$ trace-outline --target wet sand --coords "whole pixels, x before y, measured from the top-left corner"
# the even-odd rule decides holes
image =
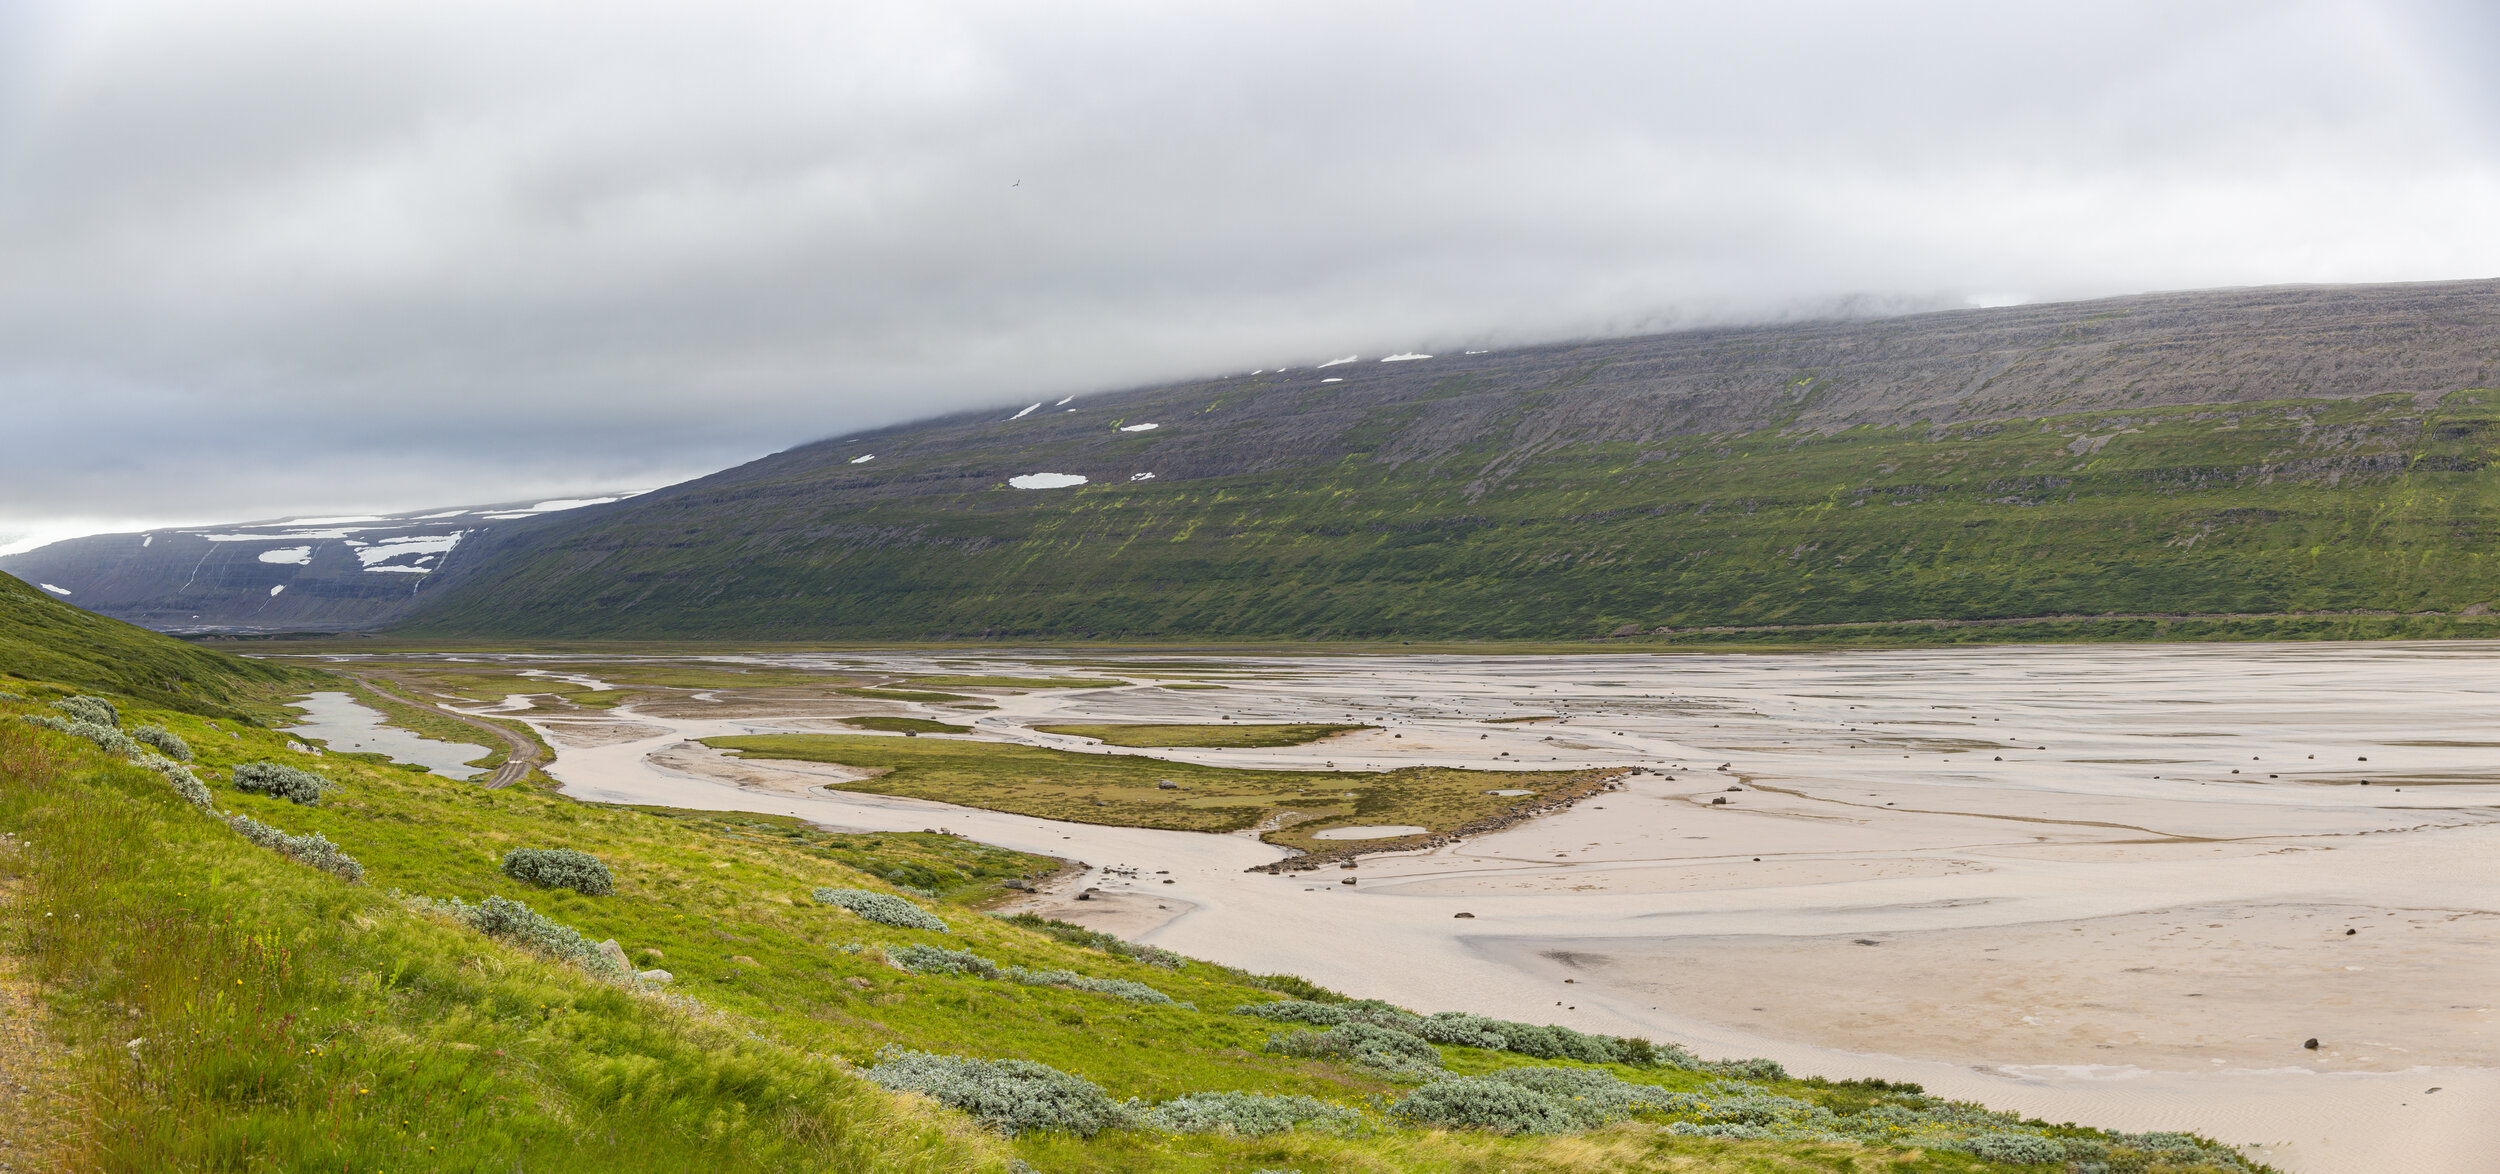
[[[2500,1145],[2500,1042],[2491,1025],[2500,930],[2500,750],[2486,734],[2500,705],[2500,646],[2441,644],[1979,649],[1769,656],[1399,657],[1244,660],[1269,674],[1202,692],[1136,686],[996,697],[996,712],[884,707],[975,724],[973,736],[1107,752],[1024,727],[1055,721],[1361,721],[1385,727],[1304,747],[1151,751],[1152,757],[1240,766],[1365,769],[1424,763],[1534,769],[1638,764],[1654,771],[1569,811],[1428,852],[1366,859],[1354,873],[1244,874],[1284,853],[1253,838],[1076,825],[826,789],[840,768],[735,761],[684,743],[710,735],[814,728],[855,703],[680,701],[610,718],[665,732],[562,751],[551,772],[583,799],[784,812],[848,828],[944,829],[1009,847],[1148,871],[1138,880],[1087,872],[1096,900],[1036,899],[1051,914],[1260,972],[1291,971],[1353,994],[1682,1041],[1709,1055],[1768,1055],[1803,1073],[1919,1079],[1933,1091],[2044,1116],[2134,1129],[2194,1127],[2294,1171],[2472,1170]],[[1050,672],[1049,657],[981,657],[990,673]],[[960,671],[906,655],[877,660],[899,671]],[[1545,713],[1561,721],[1488,725],[1489,719]]]

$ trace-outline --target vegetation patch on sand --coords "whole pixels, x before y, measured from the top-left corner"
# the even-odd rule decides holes
[[[1356,724],[1068,724],[1038,725],[1031,728],[1044,733],[1090,738],[1115,747],[1202,748],[1220,747],[1259,748],[1303,745],[1342,733],[1376,727]]]
[[[1113,679],[1070,677],[1024,677],[988,675],[913,676],[901,683],[915,686],[941,689],[954,688],[1020,690],[1026,691],[1123,687],[1131,682]]]
[[[1086,753],[990,742],[835,735],[747,735],[703,739],[703,744],[747,758],[824,762],[879,772],[874,777],[842,783],[838,789],[936,800],[967,806],[1084,823],[1220,832],[1252,827],[1277,811],[1303,812],[1311,830],[1334,823],[1413,824],[1439,832],[1539,805],[1579,776],[1569,772],[1498,772],[1424,766],[1381,772],[1250,770],[1173,762],[1140,755]],[[1300,825],[1267,834],[1270,841],[1302,848],[1308,833]],[[1495,789],[1526,790],[1527,796],[1506,797],[1484,794]]]
[[[960,702],[974,700],[969,696],[958,694],[920,690],[908,690],[862,687],[858,688],[843,688],[835,690],[842,695],[867,699],[930,703]]]
[[[871,715],[840,718],[843,724],[859,729],[891,733],[945,733],[954,734],[969,733],[970,727],[921,718]]]

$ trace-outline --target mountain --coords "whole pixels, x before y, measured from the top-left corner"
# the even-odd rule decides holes
[[[509,521],[616,501],[631,494],[587,498],[413,511],[400,514],[302,518],[93,536],[63,541],[0,559],[0,569],[39,586],[41,590],[81,608],[161,630],[190,633],[351,630],[381,623],[421,601],[433,574],[459,561],[463,542]]]
[[[2471,611],[2500,596],[2491,550],[2499,407],[2484,389],[2500,385],[2500,281],[2162,294],[1872,320],[1710,330],[1459,355],[1378,356],[969,414],[815,443],[601,509],[520,520],[472,537],[400,630],[443,635],[785,639],[1023,637],[1573,638],[1708,626],[2067,615]]]

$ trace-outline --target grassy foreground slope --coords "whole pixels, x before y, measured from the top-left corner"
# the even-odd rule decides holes
[[[1057,863],[935,834],[837,834],[783,818],[593,806],[522,788],[489,791],[369,759],[294,753],[281,734],[118,697],[117,724],[191,764],[158,760],[103,724],[56,730],[22,719],[98,712],[64,683],[14,680],[0,697],[0,946],[42,990],[41,1028],[68,1052],[51,1169],[125,1171],[1256,1171],[1946,1171],[2017,1170],[2048,1152],[2144,1171],[2249,1170],[2227,1151],[2176,1134],[2118,1135],[1950,1105],[1903,1086],[1794,1079],[1760,1063],[1706,1064],[1675,1048],[1459,1017],[1460,1042],[1426,1043],[1421,1019],[1283,978],[1254,976],[1052,923],[984,917],[974,906]],[[509,848],[569,848],[594,854],[614,876],[598,894],[526,885],[498,866]],[[258,761],[322,776],[309,805],[235,787],[237,766]],[[586,945],[601,939],[674,981],[627,977]],[[916,1085],[900,1073],[934,1069],[957,1075]]]
[[[237,717],[275,689],[317,680],[318,673],[225,655],[167,639],[139,627],[59,603],[12,575],[0,574],[0,678],[41,679],[114,693],[189,712]]]

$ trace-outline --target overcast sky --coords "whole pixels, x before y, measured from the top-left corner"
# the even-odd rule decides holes
[[[445,505],[669,483],[820,436],[971,406],[1394,349],[1478,346],[1815,314],[2278,282],[2415,280],[2500,275],[2500,24],[2481,3],[1620,3],[890,3],[597,0],[0,0],[0,535]]]

